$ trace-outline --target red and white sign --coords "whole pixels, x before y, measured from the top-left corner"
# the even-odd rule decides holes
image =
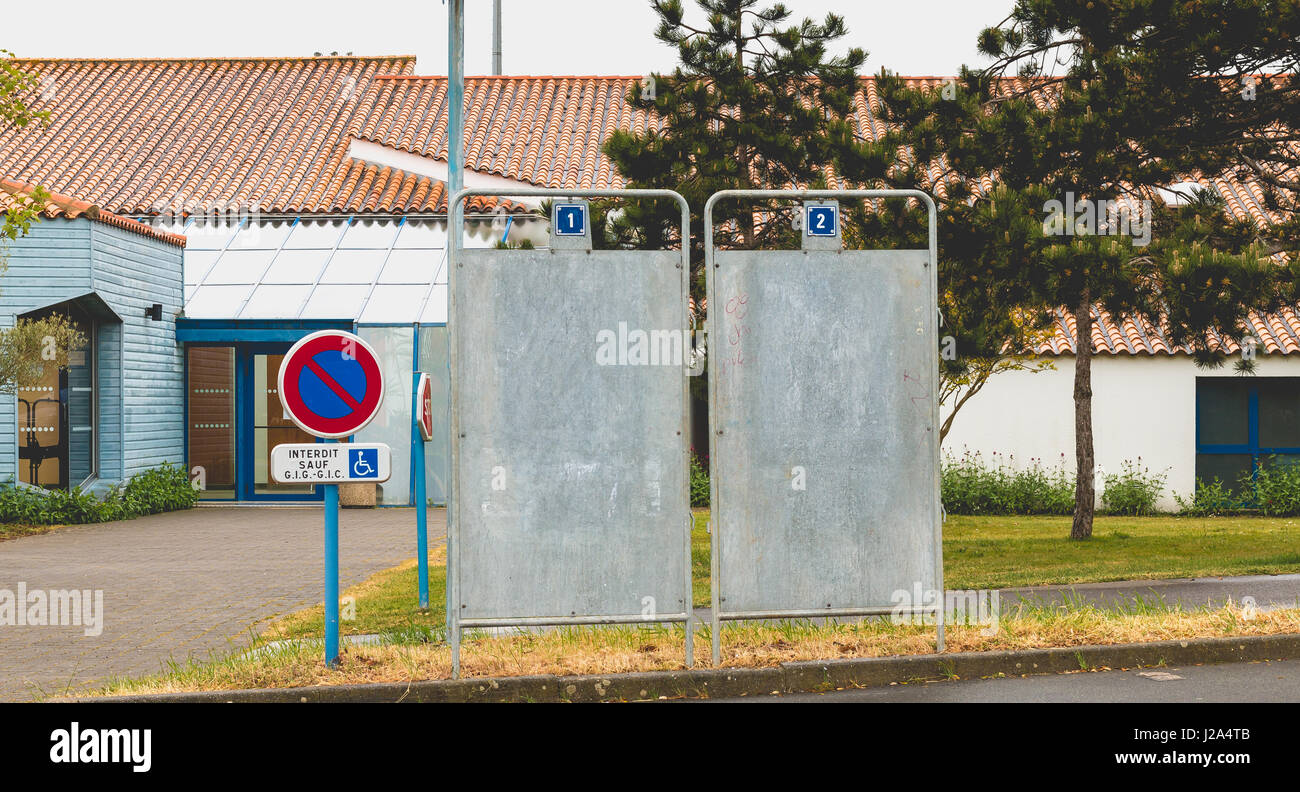
[[[421,434],[424,440],[428,441],[433,439],[433,429],[432,378],[426,373],[421,373],[418,382],[416,390],[416,400],[418,411],[418,421]]]
[[[321,438],[340,438],[353,434],[368,424],[378,412],[383,400],[383,379],[380,365],[373,349],[356,335],[344,331],[326,330],[307,335],[295,344],[285,356],[279,371],[278,393],[286,414],[304,431]]]

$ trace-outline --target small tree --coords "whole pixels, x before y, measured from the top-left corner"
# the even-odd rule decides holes
[[[85,346],[88,340],[66,315],[55,313],[40,319],[19,318],[13,327],[0,331],[0,393],[12,394],[19,389],[31,387],[44,381],[50,368],[63,369],[69,365],[70,353]]]
[[[48,123],[48,111],[36,111],[28,107],[23,100],[24,94],[37,89],[39,85],[37,76],[18,68],[13,62],[13,53],[0,48],[0,127],[24,127],[34,123]],[[4,217],[0,225],[0,268],[4,263],[7,243],[16,239],[26,233],[45,205],[48,195],[44,190],[38,188],[27,195],[17,196],[0,204],[0,216]]]
[[[38,384],[44,380],[49,366],[60,369],[68,367],[70,353],[84,346],[87,340],[66,315],[56,313],[39,319],[19,318],[13,327],[0,329],[0,393],[9,393]],[[40,214],[48,205],[50,194],[38,185],[20,190],[5,190],[0,206],[0,274],[8,267],[8,245],[28,233],[33,223],[40,220]],[[7,127],[23,127],[36,122],[48,122],[48,112],[31,110],[23,101],[24,94],[39,87],[37,77],[20,69],[12,63],[13,54],[0,48],[0,125]]]

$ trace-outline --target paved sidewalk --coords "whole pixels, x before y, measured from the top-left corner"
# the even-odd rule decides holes
[[[1300,574],[1284,574],[1149,580],[1134,580],[1016,588],[998,590],[1000,612],[1006,614],[1020,602],[1046,607],[1084,602],[1109,610],[1134,610],[1146,606],[1178,606],[1188,610],[1208,607],[1219,608],[1231,601],[1241,606],[1250,597],[1258,610],[1300,607]],[[697,607],[694,611],[699,623],[708,623],[711,619],[711,608]],[[811,620],[815,623],[825,623],[828,619],[818,617]]]
[[[319,507],[202,507],[182,512],[151,516],[124,522],[71,527],[43,535],[0,542],[0,588],[15,592],[20,581],[30,590],[103,589],[103,634],[92,637],[73,626],[0,626],[0,701],[60,694],[109,676],[160,672],[168,660],[201,659],[247,642],[249,626],[323,601],[323,510]],[[340,563],[343,588],[415,556],[415,511],[407,508],[343,509],[340,518]],[[430,545],[437,546],[445,534],[445,512],[429,509]]]
[[[1134,581],[1123,581],[1009,589],[1000,591],[1000,603],[1004,610],[1020,601],[1043,605],[1082,601],[1113,610],[1131,609],[1141,604],[1181,605],[1185,609],[1223,606],[1230,600],[1239,605],[1249,596],[1259,609],[1300,607],[1300,574],[1283,574]]]

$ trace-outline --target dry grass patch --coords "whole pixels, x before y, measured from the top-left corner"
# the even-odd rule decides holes
[[[1021,606],[1003,616],[996,632],[977,625],[948,627],[948,652],[960,652],[1079,646],[1214,637],[1300,633],[1300,609],[1248,613],[1236,606],[1194,610],[1144,608],[1141,612],[1118,613],[1075,603],[1062,607]],[[451,651],[442,643],[411,643],[345,647],[336,670],[324,667],[322,643],[310,640],[260,648],[256,653],[233,655],[212,663],[177,666],[164,676],[112,682],[102,693],[117,694],[412,681],[448,678]],[[462,674],[467,677],[492,676],[605,674],[682,668],[683,629],[648,625],[562,629],[504,637],[468,636],[462,648]],[[859,623],[817,625],[806,622],[727,625],[723,633],[724,666],[769,667],[787,661],[934,653],[932,626],[896,625],[882,619]],[[709,667],[709,638],[707,628],[696,633],[696,667]]]
[[[47,533],[67,527],[61,524],[45,525],[32,525],[12,523],[0,523],[0,542],[19,538]]]

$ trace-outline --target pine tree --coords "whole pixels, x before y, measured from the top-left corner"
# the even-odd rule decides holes
[[[952,286],[973,311],[983,303],[1019,306],[1044,317],[1059,305],[1072,309],[1076,322],[1074,394],[1077,482],[1072,539],[1092,536],[1095,466],[1091,410],[1092,308],[1098,305],[1118,320],[1130,317],[1165,327],[1173,343],[1190,345],[1203,365],[1222,361],[1211,353],[1213,332],[1241,330],[1249,310],[1275,310],[1300,296],[1300,266],[1294,222],[1294,183],[1297,74],[1297,4],[1256,0],[1020,0],[1009,18],[980,34],[979,47],[996,61],[979,72],[965,67],[947,90],[917,90],[884,73],[879,85],[887,115],[898,127],[866,155],[862,174],[892,185],[922,185],[931,167],[941,172],[942,254]],[[1268,229],[1229,217],[1221,200],[1200,192],[1185,210],[1163,204],[1159,189],[1198,169],[1207,175],[1252,173],[1272,181],[1268,201],[1284,215],[1283,222]],[[1139,232],[1150,229],[1150,245],[1118,233],[1124,216],[1059,212],[1063,206],[1096,207],[1127,202]],[[1238,92],[1257,69],[1269,66],[1273,76],[1259,81],[1250,101]],[[997,185],[985,196],[971,188],[983,180]],[[897,161],[898,146],[910,147],[910,159]],[[1269,255],[1290,250],[1286,260]]]
[[[659,22],[655,37],[677,49],[680,64],[669,74],[653,74],[629,93],[628,102],[636,107],[657,112],[663,127],[642,132],[615,131],[603,149],[632,187],[674,189],[684,195],[694,212],[700,212],[711,194],[726,189],[823,185],[828,170],[853,153],[856,144],[850,119],[865,52],[855,47],[836,57],[828,49],[848,33],[842,18],[830,13],[820,24],[808,19],[792,24],[790,10],[780,3],[759,9],[757,0],[696,0],[706,19],[700,27],[687,22],[681,0],[653,0]],[[720,205],[714,219],[718,246],[753,248],[795,238],[788,217],[783,211],[755,214],[757,206],[728,202]],[[612,223],[615,243],[633,241],[645,247],[663,247],[676,238],[681,219],[674,208],[659,202],[631,202]],[[694,288],[703,293],[702,217],[696,213],[691,220]]]

